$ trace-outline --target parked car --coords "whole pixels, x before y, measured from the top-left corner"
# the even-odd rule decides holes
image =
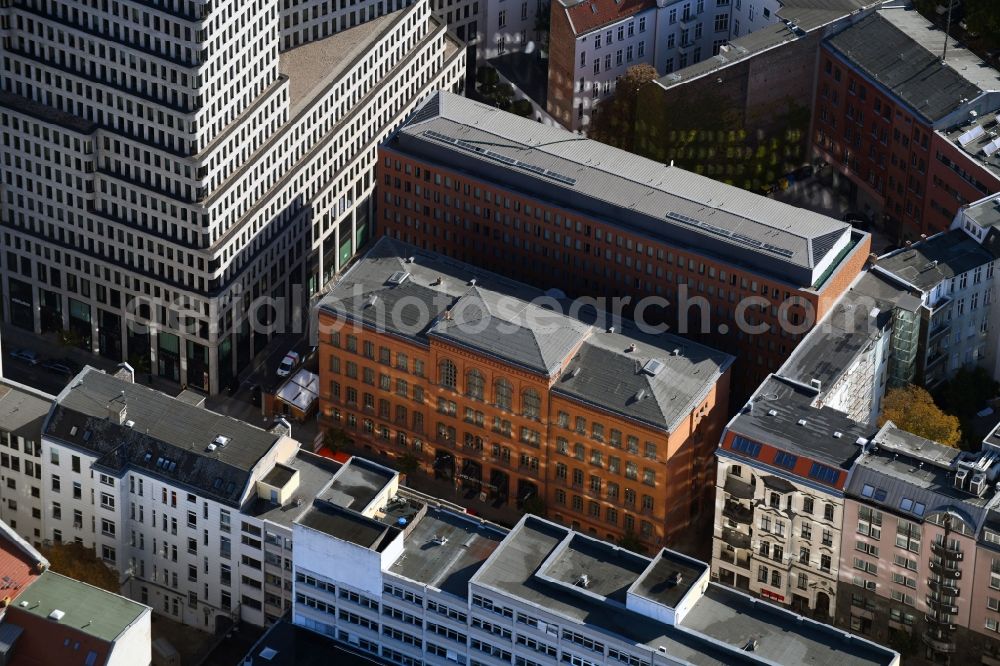
[[[277,375],[280,377],[288,377],[292,372],[300,363],[300,354],[290,350],[284,357],[280,363],[277,370]]]
[[[26,362],[32,365],[37,365],[41,360],[38,354],[32,350],[22,349],[14,350],[10,353],[12,357]]]
[[[55,373],[70,376],[77,374],[77,365],[71,359],[65,358],[60,359],[51,359],[42,363],[42,367]]]

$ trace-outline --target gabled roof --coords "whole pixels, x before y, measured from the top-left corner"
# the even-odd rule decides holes
[[[963,101],[974,99],[984,91],[1000,88],[1000,74],[955,42],[949,43],[946,62],[941,61],[944,44],[944,32],[925,19],[915,10],[896,7],[877,11],[827,40],[829,45],[871,79],[883,86],[931,123],[938,121],[956,109]]]
[[[961,229],[953,229],[935,235],[927,239],[878,258],[874,270],[894,277],[924,292],[930,291],[940,283],[979,267],[988,265],[997,258]]]
[[[238,505],[254,467],[279,439],[279,435],[262,430],[242,421],[192,405],[141,385],[121,380],[88,366],[75,377],[59,395],[44,425],[43,435],[97,456],[96,465],[117,474],[128,468],[138,469],[174,484],[194,488],[202,495],[230,505]],[[126,407],[126,421],[121,424],[109,417],[109,405]],[[218,435],[228,438],[228,443],[209,452],[208,447]]]
[[[560,0],[560,4],[568,19],[571,27],[576,35],[581,35],[633,16],[643,11],[655,8],[656,4],[655,0]]]

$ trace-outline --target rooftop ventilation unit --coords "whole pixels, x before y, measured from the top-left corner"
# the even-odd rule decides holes
[[[631,344],[630,344],[626,350],[629,353],[635,352],[637,348],[635,344],[633,343]]]
[[[365,304],[365,308],[370,307],[375,305],[378,299],[378,295],[372,294],[367,300]]]
[[[742,650],[750,652],[756,651],[759,645],[759,641],[755,639],[750,639],[745,645]]]
[[[214,443],[209,443],[205,450],[208,452],[213,452],[218,448],[216,444]]]
[[[230,443],[231,439],[230,437],[226,436],[220,434],[215,437],[212,443],[220,447],[226,447]]]
[[[839,439],[843,437],[843,433],[840,431],[834,431],[833,433],[833,437]]]
[[[616,327],[612,326],[607,329],[607,333],[611,334],[615,333],[615,328]]]
[[[589,575],[585,573],[580,576],[575,582],[574,585],[585,589],[589,588],[590,584],[590,580]]]
[[[767,414],[772,417],[777,416],[778,412],[774,409],[769,409],[771,410],[768,410]]]
[[[807,420],[805,419],[800,419],[797,421],[798,425],[803,426],[807,425]]]
[[[646,396],[646,392],[645,389],[640,389],[636,395],[635,396],[635,401],[639,401],[643,400]]]
[[[54,609],[50,614],[49,612],[48,618],[57,622],[61,621],[65,615],[64,611],[58,609]]]
[[[259,656],[266,661],[271,661],[279,653],[271,647],[266,647],[260,652]]]
[[[960,489],[964,488],[966,478],[968,477],[969,470],[965,468],[961,468],[956,471],[954,482],[954,487]]]
[[[976,474],[972,479],[969,485],[969,490],[978,497],[984,497],[987,487],[987,480],[985,474]]]

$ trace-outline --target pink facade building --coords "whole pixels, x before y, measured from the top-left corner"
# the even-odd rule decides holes
[[[887,423],[866,446],[854,467],[845,492],[836,623],[901,651],[907,663],[1000,664],[1000,494],[996,490],[1000,469],[1000,437],[995,429],[978,453],[963,452],[914,435]]]

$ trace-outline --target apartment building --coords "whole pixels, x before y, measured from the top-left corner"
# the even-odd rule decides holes
[[[643,296],[661,299],[644,314],[684,335],[738,355],[732,386],[741,403],[770,371],[776,370],[815,320],[824,317],[868,259],[871,238],[843,222],[795,208],[547,126],[443,92],[432,98],[379,149],[380,233],[547,289],[556,287],[571,296],[631,297],[623,306],[628,314]]]
[[[41,439],[42,425],[51,407],[54,397],[17,383],[2,378],[0,382],[0,520],[37,547],[43,539],[43,524],[41,490],[43,484],[41,465],[42,454]]]
[[[1000,581],[997,542],[1000,538],[995,484],[1000,456],[996,429],[986,439],[980,452],[962,452],[901,430],[889,421],[866,447],[865,454],[859,458],[847,488],[837,622],[882,643],[905,646],[907,660],[916,663],[994,663],[1000,656]]]
[[[996,140],[996,113],[1000,107],[1000,74],[960,44],[949,42],[945,56],[945,34],[911,7],[890,4],[824,41],[819,60],[813,117],[812,145],[815,155],[829,163],[846,178],[858,206],[903,238],[912,240],[948,229],[961,206],[1000,191],[1000,140]],[[885,53],[900,55],[886,60]]]
[[[303,499],[293,491],[305,476],[313,486],[326,473],[324,463],[300,462],[299,444],[289,436],[284,425],[269,432],[87,366],[59,395],[45,420],[41,440],[41,475],[44,542],[79,542],[91,549],[119,574],[122,593],[176,621],[212,631],[235,618],[260,626],[281,616],[290,604],[291,545],[287,527],[282,530],[281,507],[293,507]]]
[[[444,663],[473,664],[513,663],[528,666],[547,663],[660,665],[667,664],[803,663],[898,664],[897,653],[710,582],[707,565],[665,548],[646,558],[535,516],[524,516],[511,531],[466,515],[449,504],[399,488],[385,493],[382,486],[369,486],[353,497],[353,509],[324,493],[294,525],[295,604],[290,623],[275,626],[246,656],[250,663],[292,664],[298,653],[341,655],[344,648],[396,664]]]
[[[260,2],[232,10],[207,3],[175,2],[153,7],[136,3],[80,13],[65,3],[11,5],[2,9],[7,32],[0,70],[0,121],[4,174],[1,193],[5,252],[2,268],[5,320],[33,332],[67,330],[73,343],[116,360],[130,359],[140,369],[205,391],[217,392],[265,345],[273,328],[290,329],[304,321],[307,298],[334,274],[371,235],[370,202],[376,146],[429,91],[456,88],[464,75],[465,53],[432,16],[429,2],[369,1],[358,4]],[[278,299],[265,315],[250,307],[259,296]]]
[[[960,213],[952,229],[903,247],[878,259],[871,269],[911,293],[920,303],[911,318],[900,318],[895,335],[896,341],[892,381],[896,386],[914,382],[932,389],[951,377],[962,367],[982,366],[995,376],[997,354],[996,319],[994,275],[998,259],[995,246],[990,242],[976,240],[975,235],[964,228],[963,220],[968,219],[969,208]],[[994,203],[984,202],[981,206],[987,214]]]
[[[711,488],[713,450],[727,416],[730,356],[668,333],[652,333],[627,320],[553,296],[483,269],[388,238],[382,238],[342,276],[319,305],[320,420],[323,427],[345,432],[356,448],[393,458],[412,457],[423,469],[451,482],[468,497],[539,511],[538,500],[552,518],[597,537],[615,539],[632,534],[653,550],[678,538],[712,499]]]

